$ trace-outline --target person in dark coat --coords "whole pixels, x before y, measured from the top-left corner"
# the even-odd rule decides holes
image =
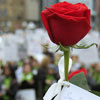
[[[50,60],[48,56],[47,56],[42,60],[41,65],[38,72],[38,96],[39,98],[43,98],[45,92],[45,85],[47,85],[45,84],[46,77],[48,73],[48,67],[50,63]],[[40,99],[39,99],[40,100]],[[42,99],[41,100],[42,100]]]

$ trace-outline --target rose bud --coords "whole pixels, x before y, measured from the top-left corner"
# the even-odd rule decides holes
[[[88,9],[88,7],[84,4],[79,3],[75,4],[73,4],[66,2],[60,2],[62,3],[58,3],[53,5],[49,8],[48,7],[44,10],[41,13],[41,17],[44,25],[46,29],[47,30],[51,40],[55,43],[59,45],[60,42],[63,46],[69,46],[74,45],[82,39],[89,31],[91,29],[90,24],[90,9]]]

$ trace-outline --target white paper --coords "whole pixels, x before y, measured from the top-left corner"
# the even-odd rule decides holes
[[[59,100],[100,100],[100,97],[97,96],[81,88],[70,83],[70,87],[64,87],[60,95],[60,96]]]

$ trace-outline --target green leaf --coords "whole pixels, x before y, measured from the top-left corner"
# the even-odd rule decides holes
[[[87,49],[95,45],[96,45],[97,48],[99,46],[95,43],[93,43],[87,46],[86,44],[75,45],[71,47],[73,48],[78,49]]]
[[[41,45],[41,46],[47,49],[49,48],[48,45],[42,44]]]
[[[57,53],[60,49],[60,48],[59,46],[58,49],[56,51]]]
[[[83,72],[78,74],[77,74],[70,79],[70,81],[71,83],[80,87],[88,91],[90,91],[86,78]]]
[[[60,49],[60,47],[59,46],[55,46],[49,47],[48,45],[42,44],[41,45],[41,46],[47,49],[51,49],[56,51],[54,52],[58,52]]]
[[[100,92],[94,91],[89,91],[92,93],[100,97]]]

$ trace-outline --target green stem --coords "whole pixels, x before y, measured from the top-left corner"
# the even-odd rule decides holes
[[[65,76],[65,81],[68,81],[68,73],[69,61],[70,52],[70,48],[69,46],[67,51],[64,51],[64,64]]]

